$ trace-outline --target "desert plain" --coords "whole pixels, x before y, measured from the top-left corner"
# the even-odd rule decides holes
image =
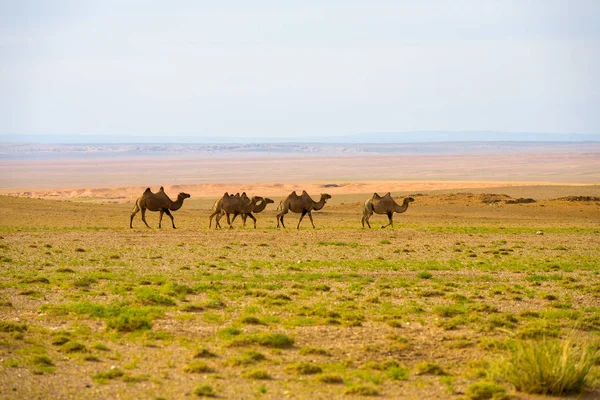
[[[548,398],[598,399],[600,327],[600,152],[592,145],[580,150],[453,154],[366,154],[219,158],[170,157],[108,158],[1,158],[0,188],[0,397],[11,399],[171,399],[209,397],[230,399],[385,398],[543,399]],[[549,358],[558,345],[567,366],[590,368],[580,386],[558,394],[536,389],[521,362],[524,354],[542,348]],[[225,191],[270,197],[275,201],[257,216],[257,230],[234,221],[234,229],[208,229],[212,204]],[[155,192],[161,185],[172,198],[182,191],[192,195],[174,215],[177,230],[165,216],[162,229],[157,229],[158,213],[146,214],[152,229],[146,228],[137,215],[130,230],[129,218],[134,201],[148,185]],[[276,204],[292,190],[306,190],[317,200],[321,191],[333,195],[324,208],[313,213],[316,230],[306,218],[297,230],[298,213],[285,215],[287,229],[276,229]],[[406,212],[394,215],[395,229],[380,229],[387,217],[374,214],[371,229],[361,228],[362,203],[374,193],[391,192],[397,200],[414,197]],[[542,360],[542,366],[562,358]]]

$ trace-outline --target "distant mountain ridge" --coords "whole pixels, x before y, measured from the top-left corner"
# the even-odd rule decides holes
[[[412,131],[410,132],[376,132],[339,136],[276,137],[213,137],[167,135],[159,136],[131,135],[45,135],[41,134],[13,135],[0,135],[0,143],[30,143],[53,144],[211,144],[278,143],[369,144],[396,143],[424,143],[447,142],[595,142],[600,141],[600,134],[583,134],[575,133],[563,134],[557,133],[470,131]]]

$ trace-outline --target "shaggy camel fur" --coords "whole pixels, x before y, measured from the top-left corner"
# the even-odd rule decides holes
[[[132,222],[136,214],[141,210],[142,220],[149,229],[150,227],[146,221],[145,214],[146,210],[153,211],[159,211],[160,215],[158,228],[161,228],[163,214],[166,213],[171,219],[173,228],[175,229],[174,219],[170,211],[175,211],[181,208],[184,199],[189,198],[189,194],[182,192],[178,194],[177,201],[173,202],[166,194],[163,187],[162,186],[156,194],[151,192],[150,188],[146,189],[142,196],[137,199],[130,218],[130,228],[132,228]]]
[[[369,220],[373,213],[380,214],[387,214],[389,221],[387,225],[381,226],[384,228],[391,225],[393,230],[393,212],[402,213],[407,210],[409,203],[414,202],[414,198],[410,197],[405,198],[402,205],[398,205],[394,200],[389,192],[384,197],[380,196],[376,193],[374,193],[373,197],[367,200],[364,205],[363,211],[362,224],[364,229],[365,221],[370,229],[371,227]]]
[[[254,228],[256,229],[256,219],[253,214],[254,213],[259,213],[263,211],[266,207],[269,204],[274,203],[274,200],[273,200],[269,198],[264,198],[263,201],[255,205],[254,209],[250,212],[248,213],[244,213],[240,214],[242,215],[243,226],[246,227],[246,223],[247,217],[249,217],[253,220],[254,224]],[[232,224],[235,219],[235,215],[232,220]]]
[[[234,195],[233,194],[229,195],[227,191],[225,194],[215,202],[212,208],[214,211],[209,217],[209,229],[212,225],[212,221],[214,217],[223,213],[222,209],[223,199],[227,197],[233,199],[240,199],[240,197],[243,199],[243,201],[249,203],[250,200],[244,191],[241,196],[240,195],[239,192]],[[215,226],[217,228],[221,228],[220,224]]]
[[[285,228],[284,221],[284,215],[291,211],[295,213],[302,213],[298,223],[297,228],[298,229],[303,218],[307,213],[309,217],[313,228],[315,228],[311,212],[314,210],[316,211],[322,209],[326,203],[327,200],[331,198],[330,194],[322,193],[320,199],[317,203],[310,197],[306,191],[303,191],[301,196],[296,195],[295,191],[282,200],[281,210],[277,215],[278,229],[280,224]]]
[[[220,219],[224,213],[227,217],[227,222],[229,226],[229,229],[233,229],[232,223],[235,218],[240,214],[251,214],[255,207],[258,202],[264,201],[263,197],[257,196],[253,196],[248,203],[242,195],[240,198],[223,197],[223,200],[221,208],[221,213],[216,216],[216,226],[220,228]],[[230,214],[234,214],[233,220],[230,220]]]

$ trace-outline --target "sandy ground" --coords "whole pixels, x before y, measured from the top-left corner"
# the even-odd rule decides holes
[[[223,158],[139,158],[132,160],[103,158],[99,159],[0,160],[0,194],[53,199],[91,199],[110,202],[131,202],[150,186],[155,192],[162,185],[171,196],[183,191],[195,197],[219,197],[225,192],[244,192],[266,196],[284,196],[293,191],[305,190],[314,195],[324,192],[334,195],[391,191],[401,195],[433,190],[496,188],[538,185],[571,185],[579,188],[600,183],[600,155],[592,151],[564,153],[551,152],[533,153],[467,154],[413,154],[393,155],[387,154],[335,156],[306,156]],[[578,190],[575,194],[586,195],[585,191]]]

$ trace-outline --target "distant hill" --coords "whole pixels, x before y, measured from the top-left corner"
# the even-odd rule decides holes
[[[211,144],[278,143],[320,143],[361,144],[404,143],[464,142],[567,142],[600,141],[600,134],[583,134],[533,133],[529,132],[517,133],[513,132],[473,131],[414,131],[412,132],[374,132],[340,136],[277,137],[218,137],[180,136],[98,135],[44,135],[40,134],[24,135],[0,135],[0,143],[29,143],[52,144]]]

